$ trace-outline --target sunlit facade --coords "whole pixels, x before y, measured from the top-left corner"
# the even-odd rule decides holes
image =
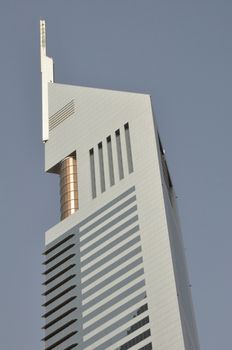
[[[45,237],[45,310],[43,315],[45,322],[45,349],[116,350],[199,350],[198,340],[176,204],[176,198],[167,165],[163,148],[160,141],[149,95],[58,84],[53,82],[53,61],[46,56],[45,22],[41,20],[41,60],[43,107],[43,138],[45,149],[45,171],[60,176],[61,221],[47,231]]]

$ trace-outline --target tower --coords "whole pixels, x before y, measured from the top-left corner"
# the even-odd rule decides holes
[[[57,174],[60,178],[61,221],[47,231],[45,237],[45,293],[44,313],[45,327],[45,350],[68,350],[72,349],[89,350],[152,350],[198,350],[199,346],[190,291],[174,191],[165,156],[152,110],[150,95],[66,85],[54,83],[53,74],[53,60],[46,56],[46,38],[45,21],[40,21],[43,116],[43,138],[45,149],[45,171]]]

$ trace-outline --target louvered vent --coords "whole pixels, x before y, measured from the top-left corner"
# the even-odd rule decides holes
[[[72,100],[55,113],[49,118],[49,128],[50,132],[52,130],[65,120],[71,116],[75,113],[75,105],[74,100]]]

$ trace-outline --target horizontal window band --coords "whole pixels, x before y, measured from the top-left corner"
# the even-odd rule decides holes
[[[51,299],[50,299],[43,304],[44,307],[45,305],[45,307],[52,303],[69,292],[77,287],[76,285],[73,285],[69,287],[60,293],[56,295],[56,296]]]
[[[135,216],[125,222],[111,231],[111,234],[114,235],[115,235],[126,229],[126,228],[130,226],[138,221],[138,215],[135,215]],[[89,263],[94,259],[97,258],[102,255],[105,249],[105,247],[102,248],[102,249],[97,252],[94,253],[87,257],[81,261],[81,267],[83,267]]]
[[[141,251],[140,248],[138,248],[128,254],[126,256],[119,260],[115,262],[115,263],[108,267],[106,271],[109,272],[114,268],[120,265],[122,263],[126,261],[135,256]],[[103,293],[109,293],[109,290],[112,290],[112,293],[115,288],[115,286],[111,288],[106,292]],[[87,303],[84,307],[84,311],[87,307],[87,305],[90,303]],[[122,282],[119,282],[118,284],[118,288],[120,284],[122,287]],[[128,269],[127,272],[129,271]],[[112,266],[113,268],[111,268]],[[104,273],[103,274],[104,276]]]
[[[51,273],[45,275],[45,281],[51,280],[56,276],[67,268],[72,265],[76,265],[75,264],[78,260],[78,258],[74,258],[74,257],[64,262],[57,268],[56,268],[49,272]]]
[[[78,309],[75,307],[74,307],[60,315],[61,316],[57,317],[53,320],[46,324],[45,325],[43,328],[44,329],[46,329],[52,326],[63,319],[64,318],[72,313]]]
[[[47,305],[45,309],[47,313],[54,309],[57,305],[58,306],[64,302],[68,299],[74,296],[78,297],[77,296],[77,295],[80,296],[80,292],[77,293],[77,289],[70,289],[70,290],[58,298],[54,300],[53,301],[53,302]],[[77,303],[78,304],[79,304],[78,302],[80,298],[79,296]],[[77,304],[76,306],[78,306]]]
[[[79,310],[77,311],[76,309],[76,311],[71,313],[45,330],[45,332],[44,337],[56,331],[57,329],[62,327],[69,322],[75,319],[78,319],[78,321],[74,326],[70,327],[69,326],[69,330],[63,331],[58,335],[58,337],[63,337],[61,336],[67,334],[67,332],[73,330],[73,329],[78,331],[79,333],[81,330],[81,320],[79,312]],[[53,343],[57,337],[56,335],[52,340]],[[53,315],[52,314],[49,321],[51,320]],[[60,316],[61,313],[62,312],[58,312]],[[75,302],[76,301],[72,302],[75,303]],[[60,310],[63,311],[65,310]]]
[[[131,240],[126,243],[122,241],[124,244],[119,247],[119,248],[114,250],[114,251],[107,255],[102,259],[93,264],[87,269],[82,272],[82,276],[84,276],[92,272],[97,270],[99,267],[103,266],[107,263],[112,262],[113,258],[114,260],[118,257],[119,258],[122,253],[124,257],[129,249],[136,243],[134,240]],[[138,248],[138,253],[141,252],[141,247]],[[137,250],[136,253],[134,254],[137,254]],[[128,254],[130,253],[129,251]]]
[[[99,225],[111,217],[125,208],[130,204],[136,201],[136,195],[135,195],[124,202],[97,220],[90,225],[85,229],[81,231],[81,236],[85,234],[93,229],[94,229]]]
[[[126,284],[125,284],[118,289],[115,290],[113,285],[112,290],[112,294],[111,292],[108,296],[107,293],[109,292],[109,288],[101,293],[102,295],[106,294],[105,298],[96,296],[96,303],[93,302],[93,299],[91,300],[87,303],[83,305],[83,315],[85,316],[91,313],[96,309],[100,308],[102,306],[107,302],[109,302],[118,296],[118,295],[128,291],[129,290],[139,283],[144,281],[144,276],[142,275],[133,280]],[[141,288],[144,287],[143,285]]]
[[[132,250],[133,245],[136,245],[130,240],[138,236],[138,232],[135,232],[134,236],[130,236],[124,240],[115,245],[109,249],[105,250],[105,248],[101,254],[102,255],[93,255],[89,256],[90,260],[88,263],[84,264],[86,260],[82,261],[83,265],[81,267],[81,273],[85,274],[88,270],[91,274],[91,269],[94,269],[99,271],[99,268],[114,262],[115,260],[120,258],[128,253]],[[141,247],[141,246],[138,241],[137,245]]]
[[[76,344],[73,344],[65,348],[64,350],[71,350],[78,346],[78,343],[74,343]]]
[[[46,275],[53,271],[54,270],[59,267],[66,262],[75,256],[75,254],[71,254],[69,255],[58,263],[53,266],[44,272],[43,274]]]
[[[66,324],[59,328],[57,328],[57,330],[51,333],[42,339],[44,341],[46,341],[56,335],[63,330],[67,328],[71,325],[75,323],[77,320],[78,319],[74,319],[70,321],[66,323]]]
[[[136,284],[132,287],[128,288],[128,290],[127,290],[122,293],[121,293],[112,299],[101,306],[97,308],[93,311],[84,317],[83,316],[83,320],[84,322],[101,314],[101,313],[109,308],[115,304],[120,301],[124,298],[128,296],[134,292],[145,286],[145,281],[143,280]]]
[[[127,334],[125,330],[118,333],[105,341],[99,345],[94,344],[94,350],[99,350],[111,348],[112,345],[127,337]],[[149,337],[149,330],[146,330],[146,331],[139,335],[123,344],[121,347],[119,347],[120,350],[124,350],[128,349],[132,347],[138,343],[143,340],[147,337]],[[87,350],[89,349],[91,348],[87,348]]]
[[[94,343],[108,335],[114,331],[120,329],[124,326],[125,327],[130,321],[130,323],[136,320],[137,314],[136,316],[133,312],[126,315],[118,320],[114,323],[109,326],[105,325],[107,326],[99,332],[98,330],[90,339],[85,340],[85,346],[88,346]],[[133,324],[130,328],[136,329],[134,328],[138,326],[137,325],[141,324],[146,321],[141,320],[136,323]],[[123,331],[125,332],[125,335],[127,335],[127,331]]]
[[[127,332],[127,334],[131,334],[132,333],[138,329],[149,323],[149,316],[146,316],[146,317],[134,324],[133,324]]]
[[[71,269],[76,266],[75,264],[71,264],[71,265],[61,271],[51,278],[50,278],[42,284],[44,285],[48,285],[48,284],[56,279]]]
[[[72,344],[81,340],[80,337],[78,323],[74,323],[69,326],[69,327],[62,330],[57,334],[50,338],[45,341],[45,347],[48,347],[52,345],[61,339],[67,336],[68,333],[77,332],[75,338],[70,339],[65,341],[63,344],[56,347],[55,350],[63,350],[63,348],[68,346]]]
[[[135,186],[132,187],[105,205],[101,208],[97,210],[97,211],[90,215],[79,224],[80,228],[89,222],[93,219],[95,218],[106,210],[108,209],[115,204],[130,194],[135,191]]]
[[[148,304],[147,303],[142,306],[137,310],[137,314],[139,315],[144,312],[148,310]]]
[[[133,203],[132,203],[125,209],[130,210],[131,210],[133,204],[133,208],[132,213],[127,211],[125,212],[126,211],[118,213],[120,214],[109,221],[105,222],[96,229],[89,232],[84,236],[83,237],[80,242],[80,250],[83,251],[87,245],[95,243],[99,238],[100,238],[104,236],[113,230],[116,230],[120,225],[124,225],[130,220],[132,215],[136,215],[136,210],[134,207]]]
[[[78,298],[78,297],[68,302],[68,304],[61,308],[56,311],[45,318],[43,317],[45,320],[45,324],[49,324],[51,322],[55,319],[61,316],[68,310],[75,308],[77,308],[78,309],[72,313],[74,314],[71,314],[65,317],[63,318],[65,319],[61,320],[52,326],[51,326],[46,330],[45,331],[46,336],[48,332],[52,332],[54,330],[58,327],[62,326],[66,321],[76,318],[81,320],[81,313],[80,315],[81,307],[80,298]],[[67,296],[67,299],[69,299],[69,296]],[[47,309],[46,312],[47,314]],[[50,309],[49,312],[51,311]]]
[[[53,251],[54,250],[61,246],[61,245],[71,239],[76,235],[72,234],[68,236],[59,242],[54,245],[48,249],[44,251],[43,255],[47,255]]]
[[[134,338],[129,341],[125,343],[121,346],[120,347],[119,349],[121,350],[125,350],[129,349],[138,343],[147,338],[151,335],[150,329],[147,330]],[[96,348],[95,350],[97,350]]]
[[[136,304],[140,302],[146,298],[146,294],[147,293],[143,292],[138,295],[134,297],[125,303],[116,308],[100,319],[91,324],[84,328],[85,335],[86,334],[90,332],[104,324],[108,322],[115,317],[119,315],[123,312],[127,310],[134,305],[135,305],[136,308]]]
[[[58,305],[54,308],[48,312],[47,312],[41,317],[45,317],[45,318],[49,316],[63,307],[78,297],[76,296],[72,296],[74,297],[71,297],[66,300],[60,304]]]
[[[77,331],[73,331],[75,332],[72,332],[67,335],[56,342],[50,346],[45,348],[45,350],[51,350],[55,348],[59,345],[66,341],[68,339],[73,336],[77,333]]]
[[[48,294],[49,296],[49,298],[51,298],[57,294],[58,292],[62,292],[65,289],[74,284],[78,285],[79,283],[79,277],[78,279],[75,273],[77,271],[70,270],[69,273],[66,273],[62,275],[55,280],[51,282],[48,286],[46,286],[45,290],[50,292],[48,293],[47,292],[46,299]],[[56,287],[58,286],[57,290],[53,288]]]
[[[47,260],[43,263],[45,265],[49,263],[53,260],[57,258],[59,256],[66,252],[68,250],[75,246],[75,244],[72,244],[63,249],[59,252]]]
[[[139,242],[140,242],[140,236],[137,234],[138,230],[137,228],[134,228],[120,236],[112,242],[108,244],[97,252],[92,257],[94,256],[94,260],[96,258],[96,254],[99,253],[99,257],[100,255],[105,253],[109,250],[112,250],[116,245],[116,247],[121,244],[124,246],[124,251],[125,251],[133,245]],[[82,272],[81,277],[82,279],[90,274],[90,272],[93,272],[93,267],[91,267]],[[123,257],[117,260],[122,261]],[[96,267],[96,269],[96,275],[98,272]],[[113,262],[111,265],[113,266]],[[100,268],[101,266],[97,267]],[[104,268],[107,269],[107,267]]]
[[[139,277],[144,275],[144,270],[143,268],[139,270],[128,276],[119,282],[115,284],[112,286],[108,287],[107,291],[109,295],[114,292],[114,291],[118,289],[118,290],[122,287],[129,284],[130,283],[134,280],[138,278]],[[84,302],[86,298],[83,295],[83,297]],[[113,280],[114,281],[115,280],[111,278],[111,284]],[[95,292],[93,295],[94,295],[97,293]],[[100,295],[102,295],[101,293]],[[91,300],[93,300],[92,298]],[[86,305],[85,303],[84,305]]]
[[[139,349],[140,350],[152,350],[152,343],[150,343],[146,345]]]
[[[76,274],[73,274],[69,276],[60,282],[55,285],[51,288],[45,291],[43,294],[45,296],[49,294],[63,285],[71,280],[75,277],[76,277]]]
[[[56,298],[57,295],[66,291],[70,287],[75,285],[78,290],[78,294],[79,292],[78,283],[78,279],[76,278],[72,279],[69,281],[71,282],[65,283],[58,288],[51,292],[46,296],[45,301],[46,302],[54,298]],[[77,293],[76,290],[75,293]]]
[[[144,315],[138,314],[137,309],[142,305],[142,301],[144,304],[144,300],[140,300],[137,304],[132,304],[126,309],[122,312],[121,312],[116,315],[114,314],[114,310],[111,311],[112,317],[106,322],[102,322],[98,325],[94,327],[95,323],[85,329],[84,330],[84,341],[88,341],[91,337],[92,341],[94,336],[95,337],[102,332],[109,333],[123,326],[131,326],[132,322],[136,322],[136,320],[140,321]],[[144,310],[145,313],[148,314],[147,310]],[[94,341],[98,340],[96,339],[96,337]],[[101,336],[104,337],[104,334]]]
[[[124,219],[128,218],[126,217],[136,212],[137,210],[137,206],[135,205],[119,216],[114,219],[110,222],[105,225],[96,231],[92,234],[92,239],[95,238],[102,233],[109,229],[110,229],[115,225],[119,223]],[[83,256],[87,253],[86,248],[85,250],[81,252],[81,256]],[[84,242],[84,244],[88,243],[89,242]],[[138,216],[136,216],[137,218],[138,220]],[[116,227],[115,229],[117,229]]]
[[[93,276],[82,283],[82,288],[84,288],[90,284],[97,281],[100,277],[104,277],[103,276],[127,261],[130,258],[126,256],[124,256],[117,261],[110,265],[106,268],[102,270],[98,273]],[[137,266],[137,265],[142,263],[142,258],[140,257],[132,263],[128,265],[128,270],[133,267]],[[139,236],[137,239],[137,237],[132,240],[135,243],[139,241]],[[131,253],[129,253],[128,256],[131,255]]]
[[[121,281],[112,287],[109,288],[109,289],[98,295],[93,299],[92,299],[87,303],[83,305],[83,311],[85,311],[102,301],[114,294],[115,292],[119,293],[123,287],[127,287],[129,283],[130,284],[132,284],[134,282],[134,278],[132,279],[127,278],[122,281]],[[141,276],[137,276],[136,279],[140,277]]]
[[[76,245],[77,237],[76,237],[70,241],[68,241],[64,243],[58,248],[57,249],[46,256],[47,260],[49,260],[45,265],[44,263],[42,264],[46,266],[45,267],[46,270],[55,265],[59,263],[63,259],[69,255],[74,253],[75,255],[76,251]],[[50,260],[54,255],[58,254],[54,259]],[[75,244],[71,247],[70,246],[71,244]],[[62,252],[60,255],[59,253],[62,251]],[[63,250],[67,248],[67,250]],[[75,242],[74,240],[75,238]]]
[[[89,246],[82,251],[81,252],[81,256],[83,256],[88,253],[89,253],[95,249],[100,245],[104,243],[106,243],[116,235],[122,231],[127,228],[128,224],[128,220],[127,222],[121,225],[104,236],[94,243],[89,245],[87,245]],[[135,231],[136,233],[139,229],[139,225],[137,225],[136,228],[137,229],[133,228],[129,231],[127,232],[132,232],[133,230],[137,230]],[[136,217],[134,217],[133,220],[129,220],[129,222],[134,221]]]
[[[71,346],[71,349],[73,349],[73,345],[76,344],[75,346],[79,346],[74,349],[78,350],[82,343],[80,337],[79,333],[77,331],[77,334],[67,340],[61,345],[54,350],[67,350],[67,349],[69,350]],[[81,344],[77,344],[80,342]],[[82,350],[82,347],[81,348]]]
[[[83,290],[83,298],[85,298],[111,283],[118,278],[122,276],[129,271],[139,265],[142,264],[143,260],[144,259],[140,258],[133,261],[127,265],[123,268],[116,272],[117,273],[112,274],[101,282],[97,284],[94,285],[94,287],[85,292]],[[85,287],[84,285],[83,288]]]

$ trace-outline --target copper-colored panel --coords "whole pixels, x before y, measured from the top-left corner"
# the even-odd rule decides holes
[[[62,207],[61,205],[61,211],[64,212],[70,209],[72,209],[76,210],[77,204],[78,204],[77,201],[68,201],[70,202],[66,202]]]
[[[75,213],[76,211],[76,209],[70,209],[67,211],[62,213],[61,217],[61,221],[62,220],[71,215]]]
[[[79,200],[77,198],[77,196],[76,196],[71,192],[67,194],[66,194],[61,198],[60,202],[61,206],[62,206],[68,202],[71,201],[75,201]]]
[[[61,169],[62,171],[62,175],[61,179],[62,179],[67,176],[70,176],[72,174],[76,174],[76,173],[72,168],[68,167]]]
[[[78,197],[77,174],[77,163],[75,157],[69,156],[62,161],[60,168],[60,190],[61,220],[62,220],[75,212],[78,208]]]
[[[73,191],[69,191],[71,192],[62,193],[61,200],[60,199],[61,203],[67,202],[66,201],[68,200],[75,199],[77,199],[77,194]]]
[[[62,187],[60,190],[60,198],[62,198],[64,194],[68,193],[69,192],[73,192],[77,193],[75,191],[77,187],[77,183],[68,183],[67,185]],[[67,189],[67,191],[64,190]]]
[[[60,178],[60,183],[61,187],[62,187],[67,184],[71,182],[76,182],[76,174],[72,174],[67,176],[66,176],[61,179]]]
[[[77,199],[75,199],[71,200],[73,199],[69,200],[65,201],[67,202],[61,203],[61,208],[62,212],[63,210],[67,210],[69,208],[76,208],[78,201],[77,203]]]

